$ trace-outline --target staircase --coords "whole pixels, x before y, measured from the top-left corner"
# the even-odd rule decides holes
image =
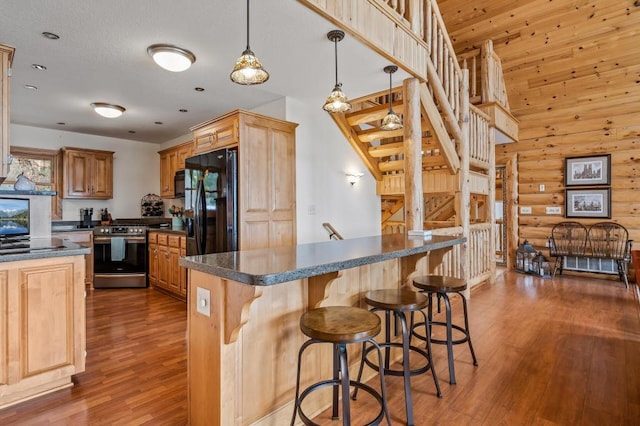
[[[498,133],[489,130],[497,129],[505,120],[497,112],[508,111],[508,102],[498,59],[488,42],[482,51],[467,53],[463,60],[457,57],[435,0],[353,0],[349,2],[328,2],[324,0],[298,0],[360,40],[377,52],[402,68],[420,81],[418,93],[405,93],[403,87],[371,94],[351,101],[352,109],[348,114],[331,114],[332,119],[377,181],[377,193],[381,196],[382,232],[406,232],[402,218],[405,190],[415,183],[405,176],[405,130],[382,131],[380,125],[391,104],[398,115],[405,113],[405,100],[419,97],[422,146],[421,155],[424,229],[438,229],[438,233],[462,234],[467,237],[469,249],[458,247],[450,252],[438,273],[464,277],[473,285],[487,278],[495,267],[492,257],[483,254],[493,252],[494,237],[495,163],[494,143]],[[509,125],[516,128],[501,127],[500,131],[517,140],[517,121],[511,121]],[[483,76],[493,80],[482,84]]]

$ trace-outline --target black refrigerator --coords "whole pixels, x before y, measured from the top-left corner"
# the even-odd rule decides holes
[[[187,158],[185,162],[185,209],[193,210],[193,221],[187,221],[187,255],[196,255],[221,252],[236,251],[238,247],[237,154],[237,149],[223,149]]]

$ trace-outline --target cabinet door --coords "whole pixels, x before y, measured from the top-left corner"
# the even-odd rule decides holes
[[[92,198],[100,198],[109,199],[113,197],[113,154],[109,153],[96,153],[93,155],[92,170],[92,179],[93,179],[91,195]]]
[[[162,288],[169,289],[170,269],[169,254],[168,247],[163,245],[158,245],[158,266],[157,285]]]
[[[161,154],[160,161],[160,175],[161,183],[160,196],[170,198],[174,196],[174,178],[177,167],[177,151],[168,151]]]
[[[83,198],[91,196],[91,163],[93,158],[91,154],[79,151],[66,151],[64,157],[64,177],[63,196],[68,197]]]
[[[239,121],[237,116],[232,116],[214,123],[199,130],[194,133],[194,155],[237,144],[239,139]]]
[[[148,276],[150,285],[157,285],[158,273],[158,247],[157,243],[150,241],[148,245],[148,263],[149,261],[148,269]]]
[[[180,279],[180,272],[181,268],[179,266],[180,249],[177,247],[170,247],[167,249],[168,257],[168,272],[169,272],[167,284],[169,290],[177,295],[180,295],[181,280]]]
[[[180,295],[186,299],[187,293],[187,268],[179,267],[180,272]],[[180,238],[180,257],[186,257],[186,237],[182,236]]]
[[[185,163],[186,159],[192,156],[193,148],[193,142],[186,144],[180,146],[177,153],[177,170],[183,170],[185,167]]]
[[[6,177],[9,172],[9,165],[7,160],[10,149],[9,135],[10,117],[9,109],[10,105],[9,100],[9,89],[10,83],[9,72],[14,52],[14,48],[0,44],[0,177]]]

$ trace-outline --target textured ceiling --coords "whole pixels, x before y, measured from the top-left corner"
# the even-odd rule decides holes
[[[318,104],[318,114],[324,114],[321,106],[334,84],[333,44],[327,40],[326,34],[333,26],[294,0],[252,1],[251,6],[251,47],[272,76],[264,85],[244,87],[232,83],[228,76],[235,61],[246,46],[246,5],[245,1],[199,0],[122,0],[100,1],[74,0],[0,0],[0,42],[16,48],[11,81],[11,123],[157,143],[161,143],[188,133],[189,127],[236,108],[250,109],[287,96]],[[345,92],[352,98],[385,88],[388,80],[382,69],[388,62],[348,36],[339,45],[340,80],[344,83]],[[198,57],[195,64],[184,73],[171,73],[156,66],[146,52],[148,45],[167,42],[190,50]],[[126,107],[126,114],[117,119],[100,118],[88,105],[93,102],[115,103]],[[41,36],[42,31],[57,33],[61,39],[53,41]],[[47,71],[34,70],[32,64],[47,66]],[[25,89],[25,85],[38,86],[36,91]],[[205,87],[205,92],[195,92],[194,87]],[[407,76],[399,71],[397,81]]]

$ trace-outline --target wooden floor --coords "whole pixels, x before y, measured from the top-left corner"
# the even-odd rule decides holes
[[[561,277],[552,281],[506,272],[495,283],[474,289],[470,307],[471,331],[480,366],[474,367],[466,346],[455,347],[457,385],[449,385],[445,347],[434,347],[435,362],[443,394],[442,400],[436,397],[431,374],[413,377],[415,425],[640,425],[640,308],[634,288],[627,290],[616,281]],[[118,290],[91,291],[87,297],[88,355],[86,372],[77,376],[76,387],[0,411],[0,425],[186,425],[186,385],[185,304],[151,290]],[[401,378],[387,378],[393,424],[405,424],[404,403]],[[356,403],[354,425],[361,424],[362,402]],[[457,301],[452,308],[460,312]]]

